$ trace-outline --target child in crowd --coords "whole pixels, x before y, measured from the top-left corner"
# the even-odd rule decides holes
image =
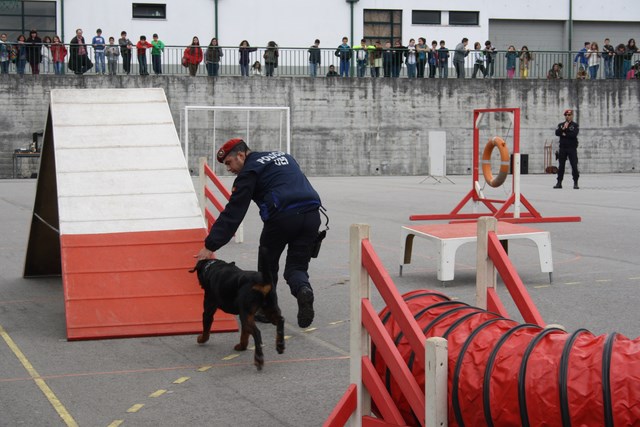
[[[251,67],[251,75],[254,76],[262,76],[262,73],[261,64],[259,61],[255,61],[253,65]]]
[[[0,36],[0,74],[8,74],[9,70],[10,53],[12,49],[11,45],[7,43],[7,34],[3,32]]]
[[[516,59],[518,58],[518,54],[516,51],[515,46],[510,45],[506,54],[505,53],[506,61],[507,79],[513,79],[515,75],[516,65]]]
[[[96,36],[93,37],[92,41],[92,45],[94,49],[95,69],[96,74],[100,74],[104,75],[106,70],[105,67],[105,40],[102,35],[102,31],[99,27],[96,31]]]
[[[580,65],[578,70],[576,74],[576,79],[587,79],[588,77],[587,72],[584,67],[584,66]]]
[[[64,61],[67,54],[67,48],[61,42],[60,38],[57,35],[53,37],[53,42],[50,48],[53,63],[54,71],[55,75],[62,75],[64,68]]]
[[[334,65],[330,65],[329,68],[328,72],[326,75],[326,77],[338,77],[338,74],[336,70]]]
[[[164,51],[165,45],[159,38],[158,33],[153,33],[153,39],[151,43],[152,47],[151,53],[152,63],[152,69],[156,75],[162,74],[162,54]]]
[[[438,56],[438,62],[439,74],[440,78],[448,78],[448,60],[450,55],[449,50],[445,45],[445,40],[440,40],[439,44],[440,46],[437,52]]]
[[[149,75],[147,68],[146,49],[154,47],[146,40],[146,35],[141,35],[139,40],[136,45],[138,62],[139,64],[139,75]]]
[[[42,53],[41,59],[42,67],[42,71],[44,74],[48,74],[51,72],[52,58],[50,47],[52,43],[52,40],[50,36],[46,36],[43,38]]]
[[[118,59],[120,55],[120,50],[119,46],[115,44],[115,40],[114,37],[109,37],[109,44],[106,48],[105,52],[108,64],[108,69],[109,75],[116,75],[118,66]]]

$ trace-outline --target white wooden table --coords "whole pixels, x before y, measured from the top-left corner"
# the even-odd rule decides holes
[[[474,221],[467,223],[453,223],[401,226],[401,253],[399,273],[402,277],[403,266],[411,263],[411,259],[414,237],[420,237],[434,242],[438,245],[437,278],[442,281],[449,281],[454,279],[456,250],[463,244],[477,242],[477,225]],[[505,241],[517,239],[528,239],[533,241],[537,247],[542,272],[548,272],[550,281],[552,281],[553,264],[552,257],[550,236],[549,232],[521,225],[504,222],[498,222],[497,235],[501,241]]]

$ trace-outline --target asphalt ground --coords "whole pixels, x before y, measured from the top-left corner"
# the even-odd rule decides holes
[[[205,346],[196,345],[196,335],[66,342],[63,292],[61,278],[23,279],[22,274],[35,190],[35,180],[2,180],[0,189],[0,426],[46,426],[69,425],[92,426],[320,426],[349,384],[349,226],[355,223],[370,224],[372,243],[401,293],[420,288],[438,290],[473,305],[475,290],[475,245],[464,245],[457,253],[455,279],[444,286],[436,277],[436,247],[421,238],[414,241],[413,261],[399,278],[400,228],[411,214],[448,213],[471,188],[471,176],[451,176],[452,183],[414,177],[311,177],[330,215],[330,229],[319,256],[309,268],[316,297],[316,317],[312,326],[304,331],[296,326],[296,302],[283,284],[279,285],[279,298],[286,320],[286,352],[278,356],[273,344],[274,326],[261,326],[265,344],[265,368],[259,373],[252,364],[252,352],[234,352],[237,333],[215,334]],[[597,335],[616,332],[635,338],[640,327],[640,252],[637,245],[640,232],[640,174],[584,175],[580,190],[551,188],[556,181],[552,175],[522,175],[522,192],[543,216],[582,216],[581,223],[548,223],[531,225],[551,232],[554,266],[553,283],[541,272],[535,246],[526,240],[511,241],[508,253],[546,322],[562,324],[570,331],[585,327]],[[216,254],[247,269],[255,269],[260,224],[256,209],[252,207],[245,222],[245,243],[230,243]],[[499,292],[512,317],[520,318],[503,287]],[[510,185],[486,192],[488,197],[503,197]],[[384,306],[374,290],[373,304],[380,309]]]

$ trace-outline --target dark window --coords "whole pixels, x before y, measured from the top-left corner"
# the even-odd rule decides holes
[[[401,39],[402,35],[402,10],[381,10],[365,9],[363,16],[363,36],[369,44],[379,40],[384,45],[386,41],[394,43],[396,39]],[[359,40],[352,41],[353,45],[360,45]]]
[[[459,11],[449,11],[449,25],[479,25],[479,12]]]
[[[416,10],[412,10],[412,24],[420,24],[441,25],[441,11]]]
[[[152,19],[166,19],[166,4],[137,3],[133,3],[132,8],[133,12],[132,14],[133,18]]]
[[[7,33],[9,41],[15,41],[20,34],[24,34],[27,38],[31,29],[37,29],[38,35],[42,38],[46,35],[53,36],[57,33],[56,6],[56,1],[30,1],[8,0],[0,0],[0,33]]]

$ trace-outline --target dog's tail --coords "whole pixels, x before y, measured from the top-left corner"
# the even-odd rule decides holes
[[[273,279],[270,268],[269,269],[270,263],[270,255],[268,251],[264,246],[260,246],[258,256],[258,271],[262,274],[264,283],[273,283]]]

